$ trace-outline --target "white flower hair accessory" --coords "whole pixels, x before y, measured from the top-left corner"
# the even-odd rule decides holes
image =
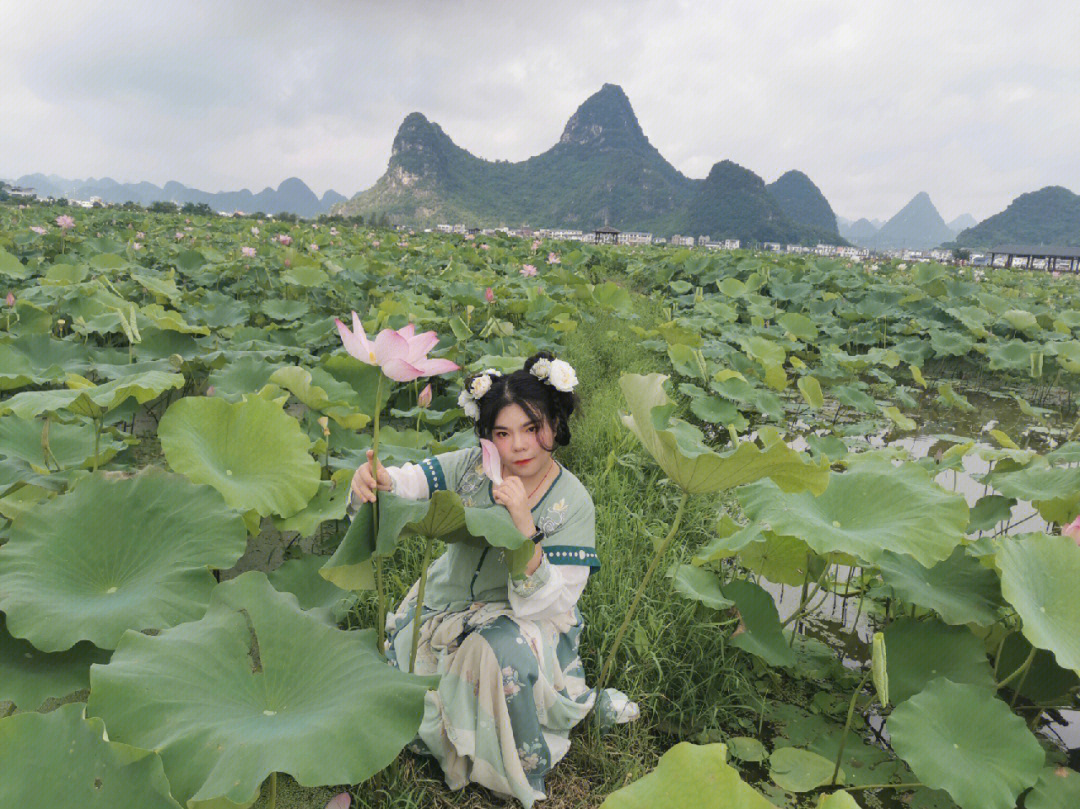
[[[502,376],[501,372],[493,368],[489,368],[474,377],[460,393],[457,402],[467,416],[475,421],[479,420],[480,413],[478,402],[491,388],[493,379]]]
[[[567,361],[559,359],[548,360],[544,357],[536,361],[530,369],[530,373],[560,391],[567,393],[571,393],[579,382],[574,369]]]

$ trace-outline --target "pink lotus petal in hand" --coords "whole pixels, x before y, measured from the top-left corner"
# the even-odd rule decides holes
[[[500,457],[497,449],[493,442],[487,439],[480,439],[480,443],[482,451],[482,465],[484,473],[495,485],[501,485],[503,481],[502,476],[502,466]]]
[[[333,797],[326,805],[325,809],[350,809],[352,803],[350,793],[344,792]]]

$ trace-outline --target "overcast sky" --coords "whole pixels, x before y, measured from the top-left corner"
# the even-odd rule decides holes
[[[919,191],[927,191],[946,221],[968,211],[979,220],[1004,209],[1016,195],[1054,184],[1080,192],[1080,14],[1071,0],[1035,2],[897,2],[802,0],[751,3],[663,2],[380,2],[166,2],[49,2],[0,0],[5,35],[0,60],[0,178],[40,171],[72,178],[109,176],[119,181],[179,182],[209,191],[265,188],[297,175],[321,195],[329,187],[349,196],[368,187],[384,172],[397,126],[408,112],[421,111],[460,146],[485,159],[522,160],[551,148],[576,108],[607,81],[623,86],[651,143],[683,174],[702,179],[714,162],[729,158],[771,181],[793,167],[808,173],[840,216],[888,218]]]

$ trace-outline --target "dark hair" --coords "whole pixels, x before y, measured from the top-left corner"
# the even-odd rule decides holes
[[[479,417],[476,422],[476,430],[478,437],[490,439],[497,416],[507,405],[516,404],[531,418],[537,422],[547,421],[554,434],[555,445],[568,445],[571,437],[569,420],[579,401],[577,395],[572,392],[564,392],[531,374],[532,367],[539,359],[554,360],[554,355],[546,351],[541,351],[527,359],[522,368],[508,375],[498,376],[490,375],[492,386],[477,402]],[[466,391],[470,388],[473,380],[483,374],[475,374],[465,379]],[[548,452],[554,451],[554,447],[543,447]]]

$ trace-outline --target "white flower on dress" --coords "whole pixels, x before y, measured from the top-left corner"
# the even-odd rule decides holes
[[[552,361],[549,374],[549,383],[554,386],[557,390],[564,392],[572,392],[578,382],[575,371],[570,364],[562,360],[557,359]]]
[[[530,373],[539,379],[543,380],[547,378],[551,370],[551,361],[545,358],[539,358],[533,365],[530,370]]]
[[[470,386],[470,393],[475,400],[482,398],[490,389],[492,384],[490,376],[485,373],[480,375],[473,379]]]

